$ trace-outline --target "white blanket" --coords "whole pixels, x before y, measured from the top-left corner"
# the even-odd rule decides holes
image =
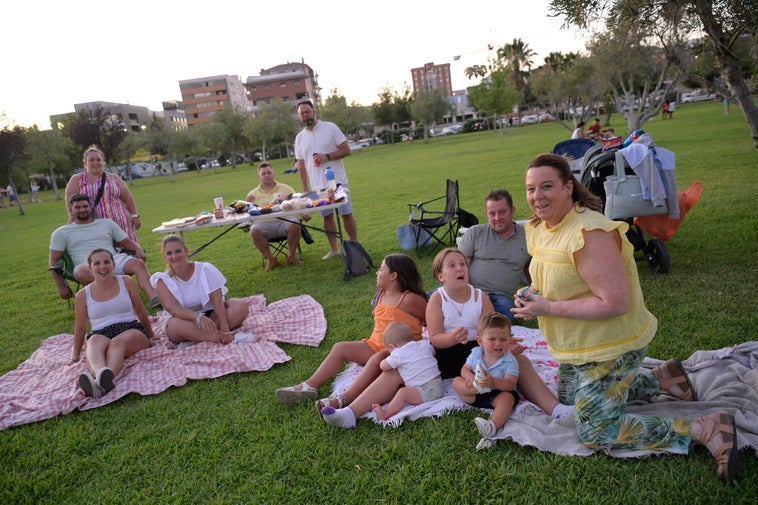
[[[699,398],[697,402],[678,401],[667,396],[658,397],[654,402],[629,404],[627,411],[632,413],[673,417],[694,417],[716,412],[726,412],[735,416],[739,449],[753,448],[758,456],[758,342],[747,342],[736,346],[710,351],[697,351],[690,358],[683,362]],[[498,440],[509,439],[519,444],[562,455],[588,456],[596,452],[580,442],[572,418],[555,420],[523,397],[504,427],[491,439],[482,439],[476,448],[490,447]],[[441,416],[452,411],[472,408],[460,399],[451,386],[451,380],[445,380],[445,393],[441,399],[416,406],[408,405],[388,421],[379,421],[372,411],[362,416],[384,426],[399,427],[405,419],[414,420],[424,417]],[[551,356],[539,331],[514,325],[513,336],[522,338],[527,348],[525,352],[541,377],[552,391],[556,393],[558,364]],[[334,382],[334,394],[343,392],[360,370],[360,366],[352,364]],[[656,452],[649,451],[613,450],[610,455],[621,458],[647,456]],[[662,361],[647,357],[643,364],[650,369]]]

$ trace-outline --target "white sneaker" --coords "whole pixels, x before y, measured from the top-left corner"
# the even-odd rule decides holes
[[[306,383],[304,382],[295,386],[280,388],[275,391],[276,399],[285,404],[292,404],[301,403],[307,401],[314,401],[318,398],[318,393],[317,389],[311,387]]]
[[[474,419],[474,421],[480,434],[485,438],[492,438],[496,434],[497,430],[494,424],[491,420],[488,420],[478,417]]]
[[[481,394],[487,393],[493,390],[489,387],[480,386],[478,382],[486,377],[486,373],[480,363],[477,363],[475,370],[475,379],[473,383],[476,390]]]

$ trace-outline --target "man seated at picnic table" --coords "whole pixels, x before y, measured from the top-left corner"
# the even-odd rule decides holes
[[[296,254],[301,236],[301,225],[296,217],[288,218],[274,218],[256,221],[252,224],[250,232],[253,243],[265,258],[265,270],[269,271],[279,266],[279,262],[272,252],[268,240],[287,238],[287,263],[295,265],[302,264]],[[259,207],[280,202],[290,197],[294,192],[293,188],[286,184],[276,181],[273,167],[267,162],[261,162],[257,168],[260,185],[251,190],[246,197],[246,201],[254,203]],[[309,214],[303,214],[302,219],[307,222],[310,218]]]
[[[459,249],[469,261],[469,282],[475,287],[487,292],[496,311],[513,319],[510,309],[514,307],[513,297],[520,285],[522,278],[528,279],[528,265],[531,258],[527,250],[524,227],[513,221],[515,210],[511,194],[506,190],[498,189],[490,192],[485,199],[485,207],[488,223],[476,225],[467,229],[459,243]]]
[[[93,214],[89,196],[82,194],[71,195],[68,203],[73,217],[73,222],[57,228],[51,235],[49,260],[52,276],[62,299],[69,299],[75,295],[60,273],[52,268],[63,258],[64,251],[70,256],[74,266],[73,275],[81,285],[86,285],[94,282],[94,274],[88,267],[88,256],[92,250],[99,248],[106,249],[113,254],[115,265],[115,275],[134,275],[140,288],[144,291],[150,300],[150,308],[159,307],[159,300],[155,291],[150,284],[150,274],[146,266],[146,256],[142,248],[134,241],[111,219],[95,219]],[[134,255],[115,252],[114,243],[124,250],[134,251]]]

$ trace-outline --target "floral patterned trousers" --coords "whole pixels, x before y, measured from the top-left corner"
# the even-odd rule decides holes
[[[646,355],[647,347],[639,350],[626,353],[614,360],[577,365],[561,364],[558,371],[559,382],[558,387],[559,400],[565,404],[573,404],[576,410],[575,417],[578,436],[586,446],[598,449],[610,449],[614,448],[656,450],[686,455],[689,451],[691,418],[667,418],[629,414],[625,413],[627,399],[647,399],[661,392],[658,381],[650,371],[638,368]]]

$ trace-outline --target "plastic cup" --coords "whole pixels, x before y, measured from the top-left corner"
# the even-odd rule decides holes
[[[214,209],[223,209],[224,207],[224,202],[222,197],[215,197],[214,200]]]

